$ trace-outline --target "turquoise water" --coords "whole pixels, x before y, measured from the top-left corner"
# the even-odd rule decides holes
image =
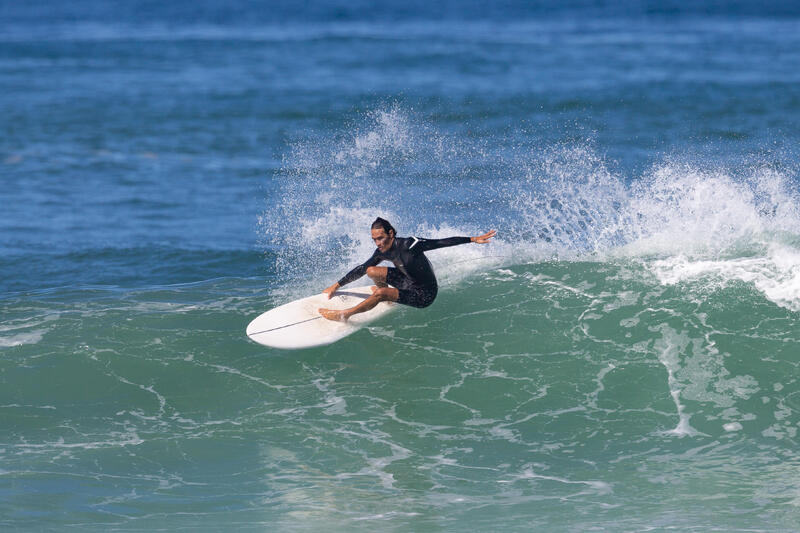
[[[289,5],[146,4],[84,2],[75,7],[2,6],[0,17],[0,283],[0,527],[12,531],[500,531],[796,531],[800,522],[800,326],[800,222],[796,123],[800,118],[798,16],[788,7],[702,4],[698,7],[584,4],[488,7],[444,2],[395,8],[320,2],[301,12]],[[243,329],[261,311],[320,290],[372,253],[368,224],[378,215],[391,219],[401,235],[441,237],[499,229],[496,241],[429,252],[442,289],[434,305],[422,310],[403,308],[331,346],[294,352],[272,350],[249,341]]]

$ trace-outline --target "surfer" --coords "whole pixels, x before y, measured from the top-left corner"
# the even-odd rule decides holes
[[[368,311],[384,300],[420,308],[424,308],[432,304],[438,292],[438,285],[431,265],[424,252],[440,248],[473,242],[483,244],[487,243],[496,235],[496,230],[491,230],[482,235],[473,237],[454,237],[442,239],[398,238],[393,226],[386,220],[378,217],[371,226],[371,236],[377,247],[372,256],[364,263],[354,268],[338,281],[323,291],[330,299],[339,288],[367,274],[375,283],[372,295],[356,306],[344,310],[318,309],[321,315],[330,320],[345,321],[354,314]],[[396,267],[383,267],[375,266],[384,261],[391,261]]]

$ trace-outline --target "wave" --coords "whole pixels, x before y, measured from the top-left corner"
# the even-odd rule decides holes
[[[56,510],[62,522],[104,521],[124,500],[133,506],[118,523],[143,529],[162,508],[146,502],[175,495],[176,516],[196,511],[202,522],[230,520],[226,505],[232,497],[256,497],[267,521],[284,529],[335,523],[340,530],[364,520],[365,530],[391,523],[405,529],[426,529],[413,513],[476,523],[453,505],[475,502],[488,530],[501,522],[513,528],[533,520],[563,525],[566,512],[581,531],[600,524],[615,529],[623,517],[634,531],[658,526],[667,514],[671,528],[697,528],[708,508],[687,508],[686,499],[713,500],[720,511],[704,529],[720,527],[719,515],[732,516],[724,525],[741,528],[744,504],[758,511],[750,529],[797,518],[798,392],[796,345],[800,339],[795,313],[772,304],[760,292],[741,282],[711,289],[698,280],[663,285],[645,261],[590,258],[492,266],[444,283],[436,303],[423,310],[404,308],[333,345],[289,354],[251,343],[243,331],[248,320],[277,300],[265,294],[262,279],[224,279],[197,284],[133,290],[59,290],[0,301],[5,323],[0,329],[0,368],[11,385],[0,406],[11,419],[3,449],[10,460],[4,478],[30,480],[25,490],[43,490],[57,481],[81,508]],[[102,479],[110,471],[115,481],[101,498],[83,479]],[[199,495],[219,506],[219,513],[188,506]],[[441,274],[456,266],[456,259],[433,255]],[[186,456],[203,458],[211,477],[206,479]],[[145,469],[118,475],[119,466],[133,463]],[[509,506],[525,510],[507,518]]]
[[[777,305],[757,288],[738,281],[712,287],[700,280],[674,285],[663,285],[646,262],[558,261],[490,269],[444,289],[436,303],[426,312],[407,310],[394,320],[391,344],[463,354],[485,361],[485,378],[508,380],[510,386],[536,368],[550,388],[544,395],[557,403],[530,408],[530,412],[557,412],[579,407],[588,411],[653,409],[660,420],[652,431],[666,437],[719,435],[744,430],[751,434],[768,433],[794,438],[794,427],[785,415],[774,415],[762,398],[795,386],[791,376],[798,333],[795,312]],[[637,387],[660,392],[658,401],[642,405],[642,397],[651,394]],[[481,403],[463,394],[465,405]],[[568,384],[579,383],[577,393]],[[515,424],[500,425],[513,431]],[[561,396],[555,391],[564,386]]]
[[[505,145],[503,139],[492,139],[497,145],[437,130],[410,111],[394,105],[367,113],[328,139],[315,138],[292,145],[279,174],[280,190],[274,204],[259,220],[264,244],[277,251],[276,266],[279,279],[323,283],[369,256],[373,248],[367,228],[376,215],[393,221],[400,235],[439,237],[498,229],[498,239],[490,246],[463,246],[431,253],[429,258],[441,269],[468,275],[490,266],[515,265],[548,261],[642,261],[664,285],[700,277],[752,283],[777,305],[800,310],[800,196],[796,168],[778,153],[743,162],[718,162],[668,155],[636,177],[622,176],[589,142],[550,145]]]

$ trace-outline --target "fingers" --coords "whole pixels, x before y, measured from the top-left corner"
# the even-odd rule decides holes
[[[482,244],[488,243],[496,234],[498,232],[494,229],[489,231],[482,235],[475,238],[475,242]]]
[[[328,296],[328,299],[331,299],[339,287],[337,283],[323,290],[322,292]]]

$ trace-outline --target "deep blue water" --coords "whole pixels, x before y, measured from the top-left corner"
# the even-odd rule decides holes
[[[0,2],[0,526],[12,530],[294,530],[795,531],[800,520],[798,318],[800,307],[800,8],[789,2],[402,2],[205,2]],[[447,236],[499,229],[496,243],[430,253],[443,290],[432,308],[402,311],[327,348],[288,353],[257,346],[243,335],[247,322],[268,308],[322,289],[372,253],[367,228],[377,214],[391,219],[401,235]]]

